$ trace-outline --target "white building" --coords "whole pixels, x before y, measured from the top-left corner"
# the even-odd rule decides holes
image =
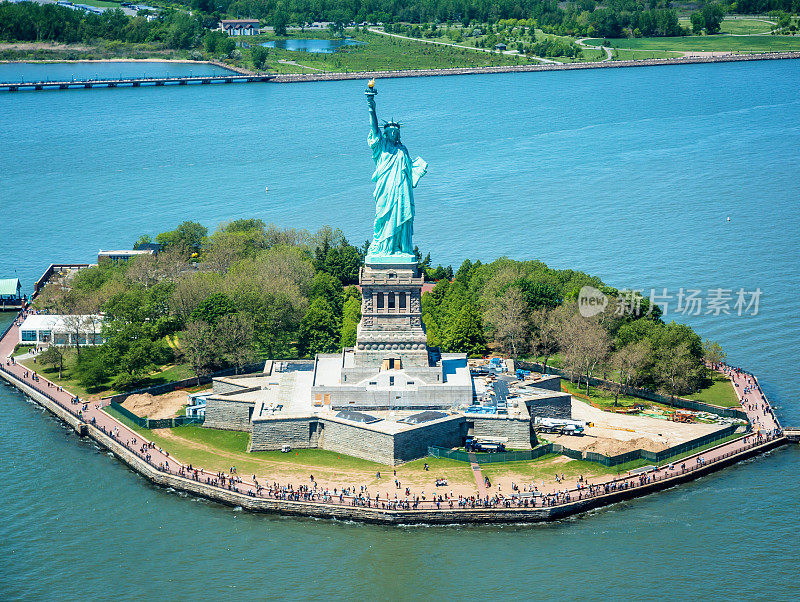
[[[105,261],[117,262],[122,261],[127,261],[132,258],[143,255],[155,255],[156,251],[152,249],[140,249],[136,250],[100,250],[98,253],[98,263],[101,263]]]
[[[76,345],[98,345],[104,343],[105,339],[102,334],[103,318],[98,315],[31,315],[24,320],[19,330],[19,343],[25,345],[53,344],[59,346]]]

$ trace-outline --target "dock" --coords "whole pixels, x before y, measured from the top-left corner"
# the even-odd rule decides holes
[[[274,79],[275,75],[248,75],[233,73],[217,75],[164,77],[141,77],[79,80],[16,82],[0,82],[0,91],[5,90],[13,92],[24,90],[61,90],[79,88],[89,89],[97,87],[113,88],[118,87],[131,87],[198,84],[203,85],[221,83],[227,84],[238,83],[250,83],[267,82]]]
[[[785,428],[783,431],[783,435],[791,442],[800,443],[800,428]]]

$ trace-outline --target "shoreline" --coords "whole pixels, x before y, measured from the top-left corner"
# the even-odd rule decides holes
[[[552,500],[542,497],[507,498],[498,503],[485,503],[479,498],[478,503],[455,506],[433,501],[411,504],[394,504],[387,498],[373,501],[352,495],[333,496],[316,494],[300,498],[299,490],[260,488],[241,480],[221,486],[211,480],[210,473],[199,473],[159,448],[142,449],[147,440],[105,412],[91,410],[84,416],[88,403],[76,405],[69,392],[51,388],[52,394],[45,390],[46,379],[29,381],[15,363],[0,364],[0,377],[65,423],[81,437],[89,437],[151,483],[254,512],[397,525],[421,524],[434,525],[549,522],[650,494],[696,479],[789,443],[787,437],[779,430],[773,437],[749,434],[680,459],[681,464],[658,467],[643,473],[621,475],[593,489],[565,490],[566,498]],[[0,337],[0,345],[7,347],[14,340],[14,322]]]
[[[616,61],[605,61],[581,63],[555,63],[462,68],[402,70],[390,71],[334,72],[274,75],[269,82],[276,83],[295,83],[378,78],[382,79],[393,78],[492,74],[546,71],[557,71],[614,68],[640,67],[753,61],[800,59],[800,51],[716,56],[679,57],[671,58]]]
[[[646,59],[576,63],[546,63],[489,67],[461,67],[441,69],[412,69],[384,71],[325,72],[290,74],[277,74],[266,72],[257,72],[215,61],[194,61],[190,59],[101,59],[0,61],[0,64],[26,64],[113,63],[117,62],[134,63],[176,63],[204,65],[213,65],[242,75],[270,77],[269,83],[296,83],[355,80],[377,78],[383,79],[394,78],[499,74],[547,71],[557,71],[683,65],[774,60],[785,60],[800,59],[800,51],[742,54],[732,54],[717,56],[691,56],[657,59]]]
[[[108,59],[41,59],[11,60],[0,60],[0,64],[29,64],[44,65],[53,64],[106,63],[157,63],[168,64],[172,63],[183,64],[212,65],[244,75],[257,75],[257,73],[244,68],[231,65],[218,61],[212,60],[204,60],[198,61],[190,59],[175,59],[153,58],[136,59],[126,58],[112,58]]]
[[[80,437],[88,437],[151,483],[160,487],[174,489],[231,507],[253,512],[288,516],[344,520],[366,523],[401,526],[406,525],[428,525],[529,524],[556,521],[604,507],[652,494],[711,474],[744,460],[760,455],[787,444],[788,440],[783,436],[753,444],[741,452],[732,453],[710,464],[698,464],[682,473],[657,479],[645,484],[623,488],[606,494],[591,496],[552,506],[522,507],[494,507],[423,509],[393,509],[300,500],[291,500],[251,495],[202,482],[164,471],[148,462],[113,436],[96,427],[83,421],[32,387],[18,380],[4,370],[0,370],[1,377],[73,429]],[[707,454],[718,448],[711,448],[701,453]]]

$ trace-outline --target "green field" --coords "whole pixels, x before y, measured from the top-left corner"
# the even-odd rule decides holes
[[[585,44],[596,45],[606,42],[608,46],[616,48],[654,51],[654,50],[687,52],[692,51],[742,52],[775,52],[800,50],[800,37],[774,36],[748,36],[740,37],[724,35],[698,36],[647,38],[632,38],[610,39],[605,40],[595,39],[586,40]]]
[[[776,26],[767,21],[758,19],[734,19],[726,18],[721,25],[721,33],[744,35],[763,34],[768,33]],[[691,23],[689,19],[679,19],[679,24],[684,27],[691,27]]]
[[[234,465],[240,475],[255,475],[277,480],[309,478],[313,474],[315,478],[348,485],[356,484],[381,485],[385,488],[393,486],[394,470],[402,483],[417,487],[431,487],[436,478],[447,478],[453,485],[458,484],[474,487],[474,478],[469,464],[448,459],[424,458],[393,467],[331,451],[318,449],[297,449],[285,454],[279,451],[247,452],[250,433],[211,429],[191,425],[168,429],[146,429],[135,426],[111,408],[104,408],[106,412],[167,451],[178,460],[207,470],[228,472]]]
[[[722,407],[739,407],[740,403],[730,380],[722,374],[713,373],[713,379],[707,386],[695,393],[685,396],[688,399],[699,401]]]
[[[100,397],[114,394],[118,392],[109,386],[87,389],[81,385],[75,371],[76,353],[74,349],[67,349],[65,353],[65,366],[62,372],[62,378],[58,379],[58,370],[49,366],[45,366],[39,361],[34,362],[34,358],[24,360],[19,363],[36,372],[51,381],[61,386],[66,390],[82,398]],[[142,380],[136,388],[144,388],[190,378],[194,376],[188,364],[179,364],[166,367],[159,371],[154,372]]]
[[[769,33],[776,26],[764,20],[752,19],[725,19],[721,24],[721,33],[744,35],[761,34]]]
[[[345,47],[334,53],[315,53],[269,48],[265,71],[276,73],[308,73],[321,71],[338,72],[445,68],[494,66],[524,64],[532,62],[524,58],[431,44],[370,33],[360,32],[350,36],[360,41],[367,42],[365,45]],[[251,66],[249,53],[246,53],[247,66]],[[292,61],[298,65],[287,64],[279,61]],[[322,37],[316,32],[314,37]],[[298,33],[295,37],[304,37]]]

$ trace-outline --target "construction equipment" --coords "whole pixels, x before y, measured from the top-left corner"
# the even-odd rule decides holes
[[[564,435],[583,435],[585,431],[586,423],[582,421],[562,419],[534,417],[534,428],[537,432]]]

